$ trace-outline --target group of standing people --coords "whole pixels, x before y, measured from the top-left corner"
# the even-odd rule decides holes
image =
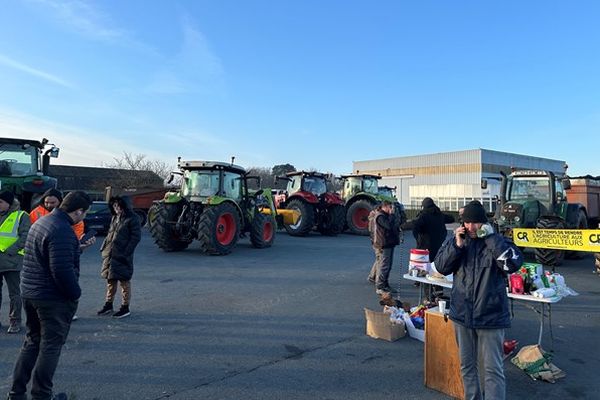
[[[31,379],[31,399],[67,399],[63,393],[53,397],[53,376],[59,360],[61,350],[67,338],[81,295],[81,288],[79,284],[80,256],[82,250],[94,244],[95,236],[80,242],[84,235],[83,221],[92,203],[91,198],[83,191],[72,191],[63,198],[59,190],[49,189],[42,197],[40,205],[32,210],[31,214],[22,211],[12,192],[6,191],[0,192],[0,276],[6,281],[9,291],[10,305],[8,333],[18,333],[21,329],[21,315],[24,308],[26,317],[26,336],[14,368],[13,379],[8,399],[27,399],[27,385]],[[125,198],[114,197],[109,200],[109,207],[113,216],[108,233],[101,247],[102,261],[101,276],[107,280],[106,304],[97,314],[109,314],[108,303],[112,315],[112,304],[119,284],[122,290],[123,304],[113,316],[117,318],[128,316],[131,293],[130,281],[133,274],[133,253],[142,236],[139,218],[131,209]]]
[[[459,217],[461,223],[449,238],[446,224],[454,222],[453,218],[443,214],[431,198],[425,198],[422,202],[422,207],[416,218],[400,226],[404,230],[412,230],[418,249],[427,249],[439,273],[446,275],[454,274],[449,311],[449,317],[454,323],[461,365],[461,373],[465,390],[465,399],[474,400],[485,399],[504,399],[506,395],[503,361],[504,331],[511,325],[506,288],[507,275],[518,270],[523,262],[523,254],[511,241],[489,229],[482,230],[482,226],[488,222],[486,211],[480,202],[472,201],[460,210]],[[392,204],[384,202],[369,216],[369,229],[376,259],[369,275],[369,281],[376,283],[377,293],[381,294],[389,289],[389,278],[398,228],[394,223]],[[482,371],[483,379],[480,385],[480,371]]]

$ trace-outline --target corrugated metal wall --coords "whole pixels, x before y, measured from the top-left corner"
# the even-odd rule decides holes
[[[409,205],[426,196],[439,199],[447,204],[458,204],[460,199],[479,198],[487,202],[495,195],[499,194],[500,186],[498,180],[488,180],[488,189],[482,190],[480,186],[482,177],[500,177],[499,170],[508,171],[512,166],[521,169],[544,169],[559,173],[563,172],[564,161],[515,154],[483,149],[475,149],[462,151],[362,161],[353,161],[353,172],[378,174],[382,176],[380,185],[397,186],[397,197],[402,203]]]

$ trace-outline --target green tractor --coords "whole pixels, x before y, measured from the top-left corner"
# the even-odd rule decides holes
[[[58,157],[59,149],[55,146],[50,144],[46,138],[41,141],[10,138],[0,138],[0,190],[8,190],[13,192],[21,205],[21,209],[28,211],[37,206],[42,195],[46,190],[57,187],[57,179],[48,176],[48,170],[50,157]]]
[[[179,158],[178,163],[179,172],[175,175],[181,175],[181,187],[176,191],[167,192],[163,200],[156,202],[148,211],[148,225],[156,244],[166,252],[185,250],[194,239],[198,240],[204,252],[213,255],[222,255],[230,253],[237,243],[239,237],[249,233],[251,244],[256,248],[270,247],[275,239],[276,223],[276,213],[270,189],[252,191],[248,190],[248,181],[259,177],[248,176],[244,168],[233,164],[208,161],[183,161]],[[168,181],[175,179],[173,173]]]
[[[502,174],[499,205],[496,210],[494,221],[499,232],[512,240],[514,228],[563,229],[587,229],[587,212],[584,206],[578,203],[568,203],[565,192],[571,186],[568,178],[560,177],[549,171],[531,170],[513,171],[510,175]],[[549,266],[560,265],[565,255],[564,251],[558,250],[535,248],[535,255],[537,262]],[[569,252],[567,255],[577,257],[579,252]],[[484,189],[487,185],[485,179],[481,184]]]
[[[358,235],[368,236],[368,217],[370,212],[380,203],[385,200],[392,202],[394,205],[394,211],[401,224],[406,221],[406,215],[403,205],[393,196],[389,196],[386,194],[381,194],[379,190],[378,181],[381,177],[377,175],[362,174],[341,175],[342,185],[342,199],[344,200],[346,208],[346,223],[347,227],[351,233]]]

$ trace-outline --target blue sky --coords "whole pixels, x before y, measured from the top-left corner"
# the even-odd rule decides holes
[[[60,164],[99,166],[127,151],[175,164],[176,158],[226,160],[234,154],[239,165],[269,167],[281,163],[339,173],[351,172],[352,161],[479,148],[567,160],[570,175],[599,174],[600,80],[600,3],[596,1],[417,1],[285,0],[95,1],[5,0],[0,15],[0,136],[48,138],[61,148]]]

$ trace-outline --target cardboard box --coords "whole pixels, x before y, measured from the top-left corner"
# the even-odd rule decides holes
[[[393,342],[405,336],[406,335],[406,331],[404,323],[394,324],[390,321],[390,315],[380,312],[373,311],[365,308],[366,326],[366,334],[371,337],[378,339],[381,339]]]

